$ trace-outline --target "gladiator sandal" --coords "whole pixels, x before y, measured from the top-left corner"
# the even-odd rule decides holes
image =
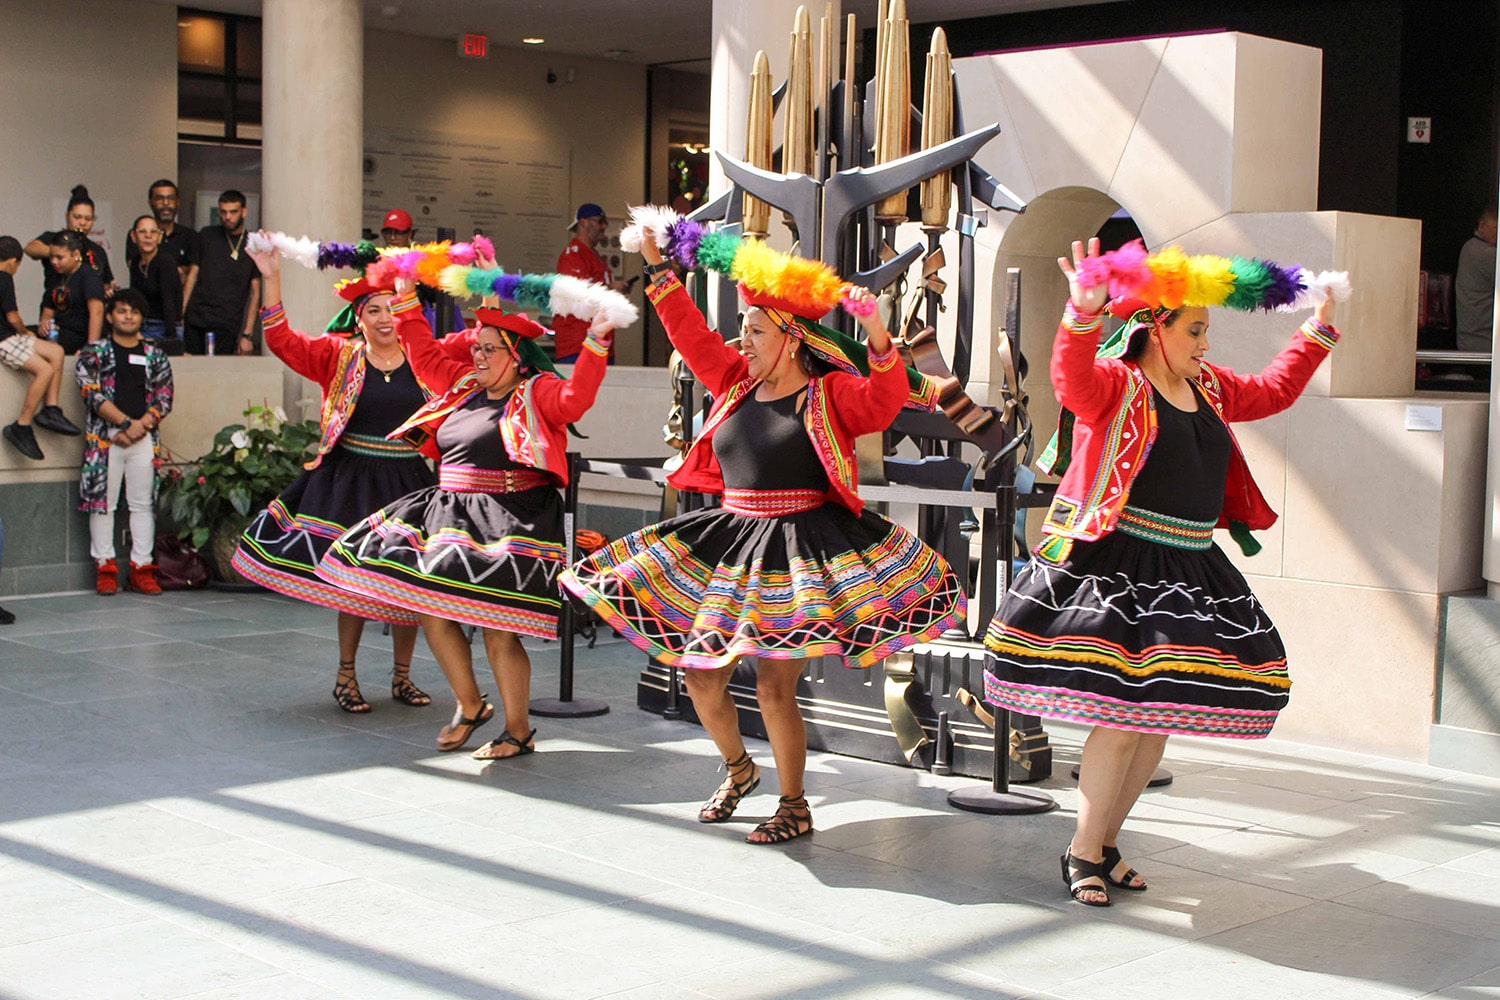
[[[392,672],[391,694],[394,700],[405,705],[417,707],[425,706],[431,703],[431,698],[410,680],[410,663],[395,663]]]
[[[813,833],[813,826],[810,811],[805,795],[790,797],[782,795],[779,799],[778,808],[771,818],[757,826],[747,838],[747,842],[754,844],[780,844]]]
[[[332,692],[334,698],[341,710],[352,714],[361,714],[371,712],[371,707],[363,698],[356,677],[354,660],[339,660],[339,672],[336,677],[336,684]]]
[[[718,823],[726,821],[732,816],[741,800],[756,789],[760,782],[760,770],[745,751],[737,760],[725,762],[729,773],[709,801],[699,810],[698,817],[700,823]]]

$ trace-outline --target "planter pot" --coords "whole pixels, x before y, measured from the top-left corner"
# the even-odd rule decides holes
[[[210,557],[218,581],[230,586],[254,589],[258,586],[238,572],[232,565],[232,559],[248,520],[219,524],[210,534],[208,546]]]

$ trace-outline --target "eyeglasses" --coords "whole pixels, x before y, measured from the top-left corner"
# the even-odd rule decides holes
[[[508,353],[505,347],[499,346],[476,343],[471,346],[471,353],[478,355],[482,354],[487,359],[491,358],[503,352]]]

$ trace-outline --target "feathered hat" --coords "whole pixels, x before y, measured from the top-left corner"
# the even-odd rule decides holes
[[[873,305],[852,300],[847,294],[853,286],[822,262],[778,252],[760,241],[742,238],[737,232],[722,230],[712,231],[668,208],[647,205],[631,209],[631,224],[621,234],[621,247],[629,252],[639,252],[641,242],[649,234],[664,255],[690,268],[702,268],[724,274],[737,281],[740,294],[747,307],[759,308],[783,331],[801,340],[812,352],[837,369],[860,376],[869,374],[868,347],[853,337],[816,321],[838,306],[855,315],[871,312]],[[906,366],[909,387],[908,406],[930,411],[937,406],[938,390],[933,380]]]

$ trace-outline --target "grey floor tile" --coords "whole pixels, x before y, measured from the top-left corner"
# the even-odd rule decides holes
[[[1487,938],[1500,943],[1500,877],[1442,867],[1431,867],[1400,875],[1395,875],[1377,884],[1339,897],[1338,903],[1407,920],[1422,922],[1463,934]],[[1500,945],[1496,945],[1495,954],[1500,961]]]
[[[160,645],[167,641],[160,636],[126,627],[124,622],[117,622],[109,626],[57,633],[47,633],[21,637],[11,640],[19,644],[57,653],[114,651],[133,646]]]
[[[1493,1000],[1500,997],[1500,966],[1453,985],[1431,995],[1439,1000]]]
[[[0,834],[7,851],[27,858],[24,848],[67,859],[107,865],[120,859],[159,853],[220,842],[229,838],[224,832],[150,805],[135,803],[122,803],[0,824]]]
[[[300,976],[283,974],[244,984],[218,988],[190,995],[190,1000],[346,1000],[350,994],[334,990]]]
[[[16,877],[6,877],[0,868],[0,891],[6,903],[0,909],[0,954],[8,947],[152,920],[153,914],[128,902],[117,900],[90,887],[30,866]],[[5,973],[0,970],[0,991],[4,988]]]

